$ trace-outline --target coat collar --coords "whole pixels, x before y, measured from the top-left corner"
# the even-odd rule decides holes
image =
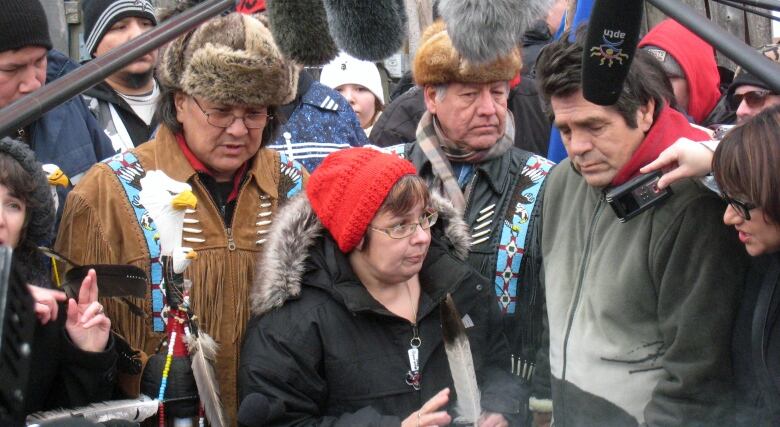
[[[507,179],[507,175],[510,173],[511,153],[514,148],[511,148],[500,157],[476,164],[475,172],[481,175],[486,180],[493,191],[497,194],[503,194],[510,180]],[[420,154],[422,161],[421,165],[418,170],[422,176],[433,176],[433,170],[429,159],[424,155],[419,147],[416,147]]]
[[[292,199],[281,209],[277,212],[261,261],[255,274],[255,279],[250,296],[252,314],[260,315],[283,305],[286,301],[299,295],[310,258],[310,253],[316,244],[321,244],[320,250],[325,252],[325,262],[337,262],[339,256],[328,256],[329,249],[328,242],[320,238],[324,232],[324,228],[313,211],[305,193],[302,193]],[[445,246],[449,243],[448,251],[461,260],[467,259],[470,242],[468,228],[449,201],[438,195],[432,193],[431,202],[433,207],[439,211],[441,220],[444,226]],[[351,271],[346,272],[342,268],[343,277],[336,278],[336,292],[350,293],[350,286],[362,286]],[[346,298],[349,302],[347,306],[353,311],[368,308],[366,304]],[[425,262],[424,267],[432,260],[430,253]],[[432,242],[432,252],[437,252]],[[316,272],[313,274],[327,274],[327,272]]]
[[[165,164],[168,175],[173,179],[182,182],[187,182],[197,173],[177,144],[175,136],[165,125],[161,125],[155,139],[158,145],[157,150],[158,164]],[[278,189],[273,177],[274,173],[266,173],[275,169],[274,158],[274,153],[262,147],[252,160],[252,163],[247,173],[251,179],[255,180],[260,189],[274,199],[278,199]]]
[[[317,240],[318,248],[309,252],[308,265],[313,266],[304,275],[304,282],[309,286],[317,287],[329,294],[353,313],[366,312],[395,316],[375,300],[361,283],[350,266],[347,255],[340,252],[335,242],[328,234]],[[422,289],[418,318],[423,318],[429,313],[450,293],[454,293],[460,287],[461,283],[469,279],[468,267],[459,260],[450,257],[446,246],[435,235],[419,275]]]

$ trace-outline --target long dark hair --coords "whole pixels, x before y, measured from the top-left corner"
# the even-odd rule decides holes
[[[536,78],[544,103],[544,107],[551,119],[554,119],[551,104],[551,97],[566,97],[582,89],[582,58],[585,47],[586,27],[582,26],[575,32],[576,38],[573,43],[568,40],[569,33],[564,33],[560,39],[546,46],[540,54],[536,64]],[[623,118],[628,126],[633,129],[638,126],[636,115],[637,110],[652,100],[655,104],[654,119],[658,117],[665,104],[673,105],[674,97],[670,82],[654,57],[647,51],[640,49],[636,53],[618,100],[613,107]]]
[[[761,112],[743,124],[734,128],[725,135],[715,152],[712,165],[715,178],[721,189],[730,196],[746,198],[745,202],[750,202],[762,208],[767,221],[780,225],[780,172],[777,168],[780,163],[780,106],[774,106]]]

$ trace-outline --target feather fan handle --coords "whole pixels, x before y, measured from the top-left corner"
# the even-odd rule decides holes
[[[456,410],[459,416],[455,421],[472,423],[475,427],[481,414],[480,392],[477,381],[473,359],[468,338],[463,323],[451,296],[448,294],[444,302],[440,304],[442,328],[445,349],[457,397]]]
[[[28,426],[38,425],[47,422],[59,420],[64,420],[72,418],[82,418],[93,422],[100,423],[112,420],[124,420],[134,422],[140,422],[154,415],[157,411],[159,402],[144,395],[139,398],[133,399],[99,402],[83,407],[72,409],[63,409],[51,411],[38,412],[28,415],[26,422]]]
[[[219,394],[219,386],[213,365],[217,352],[218,346],[213,339],[201,330],[197,334],[193,333],[188,338],[188,343],[192,365],[193,374],[197,385],[198,393],[206,414],[206,417],[212,427],[225,427],[227,424],[223,410]]]

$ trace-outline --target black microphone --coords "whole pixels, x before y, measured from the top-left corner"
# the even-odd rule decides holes
[[[584,98],[593,103],[606,106],[615,104],[620,96],[624,82],[628,74],[637,47],[644,6],[642,0],[596,0],[590,17],[582,62],[582,89]]]
[[[401,49],[406,35],[407,26],[407,18],[404,0],[323,0],[329,28],[334,41],[340,49],[357,58],[368,61],[379,61],[389,57]]]
[[[267,10],[271,33],[279,49],[287,57],[305,66],[315,66],[328,63],[338,55],[338,49],[330,35],[326,12],[322,0],[268,0],[267,5]]]
[[[270,417],[271,413],[270,402],[262,393],[251,393],[242,400],[237,415],[237,420],[239,427],[260,427],[264,426]]]

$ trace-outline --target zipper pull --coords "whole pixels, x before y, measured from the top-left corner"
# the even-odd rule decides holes
[[[233,236],[232,228],[228,226],[227,230],[228,244],[227,246],[229,251],[235,251],[236,249],[236,245]]]

